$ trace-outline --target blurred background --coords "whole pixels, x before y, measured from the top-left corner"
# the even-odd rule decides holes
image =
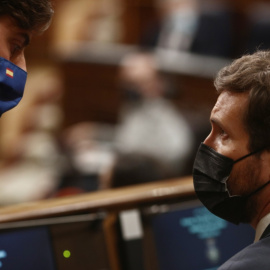
[[[4,205],[94,191],[103,189],[173,178],[191,174],[193,160],[198,147],[210,130],[208,117],[216,98],[213,79],[218,70],[235,58],[247,53],[251,53],[259,49],[268,49],[270,45],[270,1],[239,0],[55,0],[55,15],[51,26],[47,32],[41,36],[35,37],[26,52],[29,73],[24,97],[19,106],[2,116],[0,123],[0,205]]]

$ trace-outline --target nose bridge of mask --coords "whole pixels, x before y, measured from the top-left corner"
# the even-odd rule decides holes
[[[1,57],[0,58],[0,115],[16,106],[20,101],[23,95],[25,85],[27,76],[27,72],[22,69],[11,62]]]

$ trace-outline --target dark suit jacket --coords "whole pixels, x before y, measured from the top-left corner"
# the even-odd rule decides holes
[[[252,244],[241,251],[234,256],[222,265],[218,270],[270,270],[270,238],[269,225],[268,228],[268,233],[264,234],[262,238],[257,242]]]
[[[193,53],[212,56],[223,57],[228,58],[232,57],[233,45],[233,37],[232,18],[232,14],[227,10],[216,13],[201,13],[199,19],[199,25],[193,41],[191,45],[190,52]],[[162,27],[162,22],[158,21],[152,24],[147,26],[144,31],[141,38],[140,43],[142,47],[150,48],[154,48],[157,46],[159,37]]]

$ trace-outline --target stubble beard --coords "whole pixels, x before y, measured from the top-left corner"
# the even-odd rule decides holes
[[[238,195],[246,197],[246,201],[245,206],[242,213],[239,221],[242,223],[250,223],[258,213],[258,201],[259,197],[257,193],[250,195],[260,187],[259,180],[260,179],[261,165],[258,157],[252,157],[247,160],[232,171],[232,173],[229,179],[228,189],[230,190],[230,195]]]

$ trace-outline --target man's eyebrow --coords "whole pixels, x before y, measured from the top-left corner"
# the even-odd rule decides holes
[[[213,126],[213,124],[220,128],[222,130],[226,132],[227,133],[231,130],[227,127],[224,127],[224,126],[221,121],[218,120],[220,119],[214,118],[210,118],[210,122]]]
[[[213,117],[209,117],[211,118],[209,120],[211,124],[214,124],[222,128],[223,130],[223,126],[219,120]]]

